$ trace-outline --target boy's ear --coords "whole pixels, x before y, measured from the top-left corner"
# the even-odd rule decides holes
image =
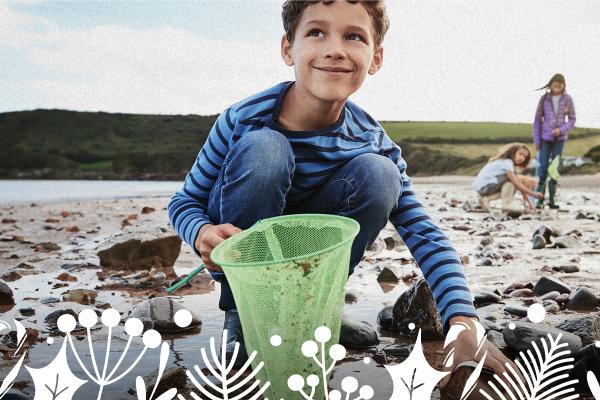
[[[383,47],[379,46],[374,53],[373,58],[373,60],[369,69],[368,72],[370,75],[374,75],[382,66],[383,60]]]
[[[291,49],[292,47],[288,40],[286,35],[284,34],[283,33],[281,40],[281,54],[284,61],[288,66],[293,66],[294,62],[291,53]]]

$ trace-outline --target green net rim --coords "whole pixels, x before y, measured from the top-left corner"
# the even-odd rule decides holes
[[[223,241],[213,249],[210,255],[212,262],[220,266],[230,267],[234,268],[241,267],[246,267],[274,265],[316,256],[335,249],[346,244],[350,241],[354,240],[360,230],[360,225],[356,220],[344,216],[328,214],[309,213],[305,214],[295,214],[278,216],[264,219],[259,221],[251,227]],[[349,233],[345,239],[336,244],[318,251],[282,260],[265,261],[246,263],[230,263],[220,259],[221,254],[227,242],[234,239],[239,240],[248,235],[257,227],[264,223],[285,220],[294,220],[307,217],[313,217],[323,219],[336,219],[344,222],[354,229]]]

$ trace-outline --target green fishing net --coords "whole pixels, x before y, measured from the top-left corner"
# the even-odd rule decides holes
[[[338,341],[344,300],[344,288],[348,274],[352,242],[361,228],[355,220],[345,217],[323,214],[297,214],[281,216],[262,220],[250,228],[225,240],[212,251],[211,259],[222,267],[233,292],[240,317],[248,354],[255,350],[259,353],[253,363],[254,369],[262,359],[265,364],[257,376],[262,382],[271,381],[271,386],[265,395],[270,399],[295,398],[299,395],[290,391],[287,386],[287,379],[294,374],[299,374],[305,378],[312,373],[323,378],[321,369],[315,365],[314,360],[303,355],[301,349],[303,342],[314,339],[315,328],[326,326],[332,331],[332,338],[325,346],[325,360],[329,360],[329,348]],[[276,347],[270,342],[273,335],[281,337],[282,343]],[[314,398],[323,398],[322,385]]]

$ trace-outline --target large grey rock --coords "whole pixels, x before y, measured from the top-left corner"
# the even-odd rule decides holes
[[[592,344],[593,344],[600,339],[600,313],[579,318],[564,321],[557,325],[557,328],[574,334],[581,338],[583,347]]]
[[[162,333],[183,331],[194,328],[201,325],[201,320],[192,313],[192,321],[190,325],[186,327],[179,327],[174,320],[174,316],[177,311],[186,309],[179,304],[174,302],[171,298],[163,297],[156,297],[136,305],[129,318],[137,318],[141,320],[144,325],[144,330],[153,329]]]
[[[107,248],[100,250],[97,254],[100,260],[100,265],[104,267],[124,269],[151,269],[152,267],[161,268],[172,267],[180,253],[181,245],[181,239],[175,235],[165,236],[145,234],[137,237],[132,237],[127,235],[124,237],[119,237],[120,241],[116,244],[108,243]]]
[[[600,377],[600,348],[594,344],[590,344],[581,349],[575,356],[575,360],[573,368],[569,371],[569,379],[577,379],[579,382],[575,385],[576,393],[591,393],[587,381],[587,375],[590,370],[596,377]]]
[[[339,343],[348,348],[365,348],[379,344],[379,338],[374,328],[369,324],[363,321],[355,321],[343,315],[341,327]]]
[[[567,343],[569,349],[573,355],[582,348],[582,340],[576,335],[544,324],[521,322],[517,322],[515,329],[510,329],[508,326],[503,329],[503,337],[509,348],[518,351],[525,351],[533,348],[531,343],[535,342],[540,350],[543,348],[540,340],[542,337],[548,345],[548,333],[555,339],[561,334],[560,343]]]
[[[594,293],[590,289],[583,287],[581,287],[571,294],[567,307],[572,310],[588,310],[597,308],[599,303],[598,299]]]
[[[441,338],[444,336],[439,313],[430,288],[425,280],[421,278],[414,283],[410,288],[400,295],[393,307],[393,319],[392,330],[396,331],[408,336],[416,337],[419,329],[421,330],[423,338]],[[409,330],[409,323],[414,323],[417,329]]]
[[[560,280],[552,277],[542,276],[536,283],[533,288],[533,291],[538,297],[553,291],[557,291],[562,294],[563,293],[571,293],[571,288],[567,284]]]

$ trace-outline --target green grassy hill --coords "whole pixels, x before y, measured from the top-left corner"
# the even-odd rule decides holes
[[[217,116],[116,114],[99,112],[79,112],[60,110],[36,110],[18,112],[0,113],[0,177],[9,178],[21,177],[32,178],[87,178],[124,179],[128,178],[181,179],[193,162]],[[514,141],[531,142],[531,125],[525,124],[475,122],[438,122],[382,121],[384,127],[392,139],[401,144],[411,175],[464,173],[473,174],[502,144]],[[586,154],[593,146],[600,146],[600,129],[576,128],[570,135],[565,154],[578,156]]]

